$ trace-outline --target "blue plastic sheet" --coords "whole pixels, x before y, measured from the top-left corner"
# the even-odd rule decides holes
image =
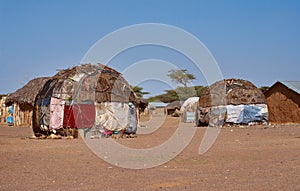
[[[268,115],[267,106],[264,104],[258,104],[256,105],[227,105],[227,115],[226,122],[233,123],[243,124],[247,124],[253,122],[264,122],[268,121]]]
[[[51,97],[47,96],[49,97],[47,97],[43,99],[39,99],[38,102],[38,106],[46,106],[50,105]]]
[[[13,124],[13,116],[8,116],[7,119],[7,123],[9,124]]]
[[[244,108],[240,116],[241,117],[243,117],[237,121],[240,121],[242,123],[247,124],[251,122],[262,121],[262,119],[261,108],[257,107],[258,106],[248,105],[244,105]]]
[[[14,114],[14,110],[13,106],[10,106],[9,108],[9,112],[10,114]]]

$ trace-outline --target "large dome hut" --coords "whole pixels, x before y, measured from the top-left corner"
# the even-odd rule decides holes
[[[33,120],[33,130],[36,136],[58,132],[66,134],[68,129],[76,129],[81,128],[85,129],[96,128],[103,130],[103,132],[126,131],[130,133],[135,133],[137,124],[136,110],[131,109],[136,105],[138,99],[128,83],[119,72],[109,67],[99,64],[95,65],[89,64],[84,64],[64,70],[61,70],[47,81],[36,97],[34,105]]]

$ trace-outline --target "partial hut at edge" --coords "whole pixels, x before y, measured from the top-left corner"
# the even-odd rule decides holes
[[[0,94],[0,123],[6,123],[6,119],[9,115],[8,107],[6,107],[5,102],[5,101],[7,97],[8,96],[4,94]]]
[[[39,91],[43,86],[44,84],[48,79],[47,77],[41,77],[39,78],[35,78],[30,81],[24,86],[13,93],[8,95],[5,100],[5,104],[7,108],[8,107],[12,106],[13,108],[13,121],[15,126],[31,126],[32,124],[32,113],[34,106],[34,102],[35,98]]]
[[[269,114],[269,122],[274,123],[300,123],[300,82],[298,81],[278,81],[270,87],[265,93],[266,98],[268,106]]]

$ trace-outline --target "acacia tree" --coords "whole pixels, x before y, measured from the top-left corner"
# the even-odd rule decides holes
[[[132,90],[135,92],[138,97],[143,98],[143,95],[150,94],[150,92],[146,92],[142,91],[144,89],[142,87],[136,86],[131,86]]]
[[[259,88],[262,92],[263,93],[264,93],[271,87],[267,86],[262,86]]]
[[[194,80],[196,79],[194,75],[187,72],[187,70],[183,69],[176,69],[178,70],[172,69],[174,70],[170,70],[168,75],[171,79],[174,82],[178,84],[183,85],[183,87],[178,87],[176,90],[176,92],[180,98],[184,100],[188,98],[188,97],[195,96],[196,92],[195,93],[195,89],[191,88],[188,87],[188,84]]]
[[[179,95],[178,97],[178,92],[182,92],[183,87],[179,87],[173,90],[165,90],[166,93],[154,96],[153,96],[149,98],[148,99],[149,102],[154,101],[161,101],[167,103],[171,103],[169,102],[180,100]],[[196,93],[196,95],[192,94],[193,95],[187,94],[181,95],[182,96],[180,97],[185,99],[189,97],[187,96],[196,96],[200,97],[203,91],[204,92],[207,88],[207,86],[191,86],[193,87],[188,87],[189,90],[192,90],[187,92],[191,92],[191,93],[195,91]],[[186,97],[184,96],[186,95]]]
[[[187,70],[183,69],[174,69],[170,70],[168,75],[171,79],[173,81],[178,84],[184,85],[182,86],[185,88],[189,87],[188,86],[188,82],[189,83],[196,79],[194,75],[187,72]]]

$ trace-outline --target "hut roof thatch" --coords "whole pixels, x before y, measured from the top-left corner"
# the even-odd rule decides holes
[[[181,108],[181,104],[180,101],[174,101],[170,103],[166,106],[167,111],[168,110],[180,109]]]
[[[131,101],[136,102],[137,97],[126,80],[122,76],[119,72],[107,66],[100,64],[83,64],[67,69],[59,71],[57,74],[50,78],[43,89],[40,93],[41,96],[46,95],[49,90],[49,86],[53,88],[53,96],[56,97],[66,99],[66,98],[79,101],[92,100],[99,102],[112,101],[117,101],[124,102]]]
[[[43,86],[45,82],[50,78],[46,77],[40,77],[30,80],[26,85],[19,89],[15,92],[9,95],[8,96],[5,101],[5,104],[8,106],[12,105],[14,102],[20,105],[26,105],[30,107],[33,107],[35,98],[39,91]]]
[[[213,84],[205,91],[201,94],[199,101],[199,107],[207,107],[233,104],[231,105],[248,104],[257,104],[266,103],[265,97],[261,90],[254,85],[250,82],[246,80],[231,78],[233,79],[228,79],[219,81]]]

